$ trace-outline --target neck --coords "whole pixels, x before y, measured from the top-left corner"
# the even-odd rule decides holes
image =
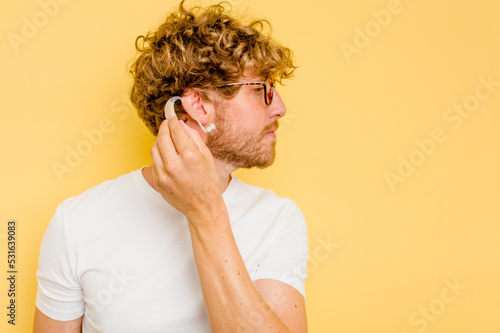
[[[238,169],[226,163],[214,158],[214,161],[219,180],[220,188],[222,194],[226,190],[230,182],[231,178],[231,173]],[[142,171],[143,176],[150,186],[157,191],[156,187],[153,180],[152,166],[146,166]]]
[[[222,194],[226,189],[230,182],[231,178],[231,173],[238,169],[237,168],[233,166],[214,158],[214,161],[218,176],[221,190]]]

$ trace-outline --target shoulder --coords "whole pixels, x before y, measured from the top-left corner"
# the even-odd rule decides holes
[[[289,198],[279,196],[271,190],[262,188],[257,186],[246,183],[233,175],[230,186],[223,196],[230,211],[237,211],[243,214],[249,214],[269,217],[273,216],[275,220],[290,221],[292,218],[296,220],[305,221],[304,217],[300,209],[294,201]]]
[[[141,175],[141,170],[136,170],[120,176],[114,179],[105,181],[95,186],[90,188],[78,195],[69,198],[65,200],[59,205],[58,210],[62,211],[66,214],[75,215],[75,216],[88,214],[90,212],[99,210],[100,206],[105,206],[109,207],[111,203],[116,203],[125,201],[129,198],[137,193],[135,189],[137,181],[137,177]]]
[[[294,207],[298,209],[294,201],[288,198],[278,196],[276,193],[269,189],[265,189],[251,184],[249,184],[234,176],[232,176],[231,186],[228,193],[232,200],[235,196],[238,197],[243,197],[241,198],[248,202],[259,203],[273,205],[281,208],[286,207]]]

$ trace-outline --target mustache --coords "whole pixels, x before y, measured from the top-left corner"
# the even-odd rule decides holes
[[[277,119],[276,121],[269,125],[264,128],[263,133],[264,134],[268,133],[268,132],[272,131],[276,132],[279,127],[279,123]]]

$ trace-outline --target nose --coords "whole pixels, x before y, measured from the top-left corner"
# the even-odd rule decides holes
[[[286,107],[278,92],[275,89],[274,92],[272,103],[269,105],[269,109],[270,117],[278,119],[286,115]]]

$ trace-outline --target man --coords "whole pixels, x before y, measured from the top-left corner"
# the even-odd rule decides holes
[[[230,174],[238,168],[267,167],[274,162],[277,121],[286,114],[285,106],[273,83],[291,77],[294,68],[289,50],[261,32],[263,20],[246,26],[228,15],[222,5],[187,10],[182,0],[178,13],[172,13],[155,32],[138,38],[136,44],[140,54],[130,70],[134,78],[131,99],[144,123],[158,137],[151,150],[152,165],[103,183],[60,204],[47,229],[40,252],[34,332],[133,332],[307,332],[304,281],[308,256],[306,224],[303,215],[291,200],[277,197],[273,192],[248,185]],[[178,118],[165,121],[164,108],[168,98],[177,95],[183,96],[183,102],[176,105]],[[213,122],[215,130],[206,134],[200,127],[206,128]]]

